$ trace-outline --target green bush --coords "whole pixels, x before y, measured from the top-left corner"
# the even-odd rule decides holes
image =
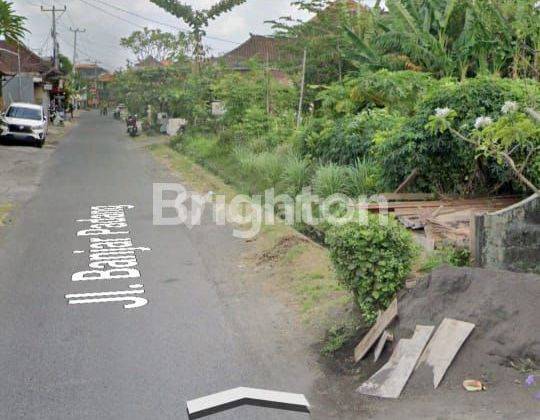
[[[300,134],[300,140],[302,144],[302,151],[305,156],[327,162],[333,162],[343,165],[354,164],[357,159],[361,159],[369,155],[371,151],[375,134],[380,130],[385,129],[396,124],[402,118],[383,109],[365,110],[357,115],[350,115],[335,119],[325,117],[312,119],[302,130]]]
[[[366,225],[351,223],[330,228],[326,236],[326,241],[330,251],[330,256],[340,281],[351,290],[366,322],[373,322],[376,318],[379,310],[383,310],[389,305],[396,294],[404,285],[405,280],[410,271],[416,252],[410,233],[392,218],[388,221],[388,225],[380,225],[378,216],[370,215]]]
[[[316,170],[312,183],[313,187],[315,193],[324,198],[328,197],[334,194],[342,193],[346,193],[348,171],[347,167],[338,165],[330,162],[329,164],[321,166]]]
[[[476,160],[476,151],[473,146],[465,144],[450,133],[436,134],[425,128],[430,118],[437,108],[452,108],[458,115],[454,125],[467,137],[473,132],[476,118],[487,115],[496,121],[501,114],[501,109],[506,101],[515,101],[521,104],[527,103],[531,98],[540,97],[540,84],[531,80],[515,80],[492,77],[479,77],[458,83],[452,80],[441,80],[419,103],[416,108],[416,114],[399,129],[392,131],[386,139],[377,141],[376,154],[380,160],[385,183],[390,187],[397,187],[414,168],[420,168],[420,174],[415,183],[415,189],[429,191],[434,189],[444,193],[466,193],[482,192],[507,179],[507,171],[496,162],[488,159]]]
[[[471,257],[469,249],[451,246],[447,246],[436,250],[430,253],[419,269],[422,272],[429,272],[444,265],[459,267],[469,266]]]
[[[368,72],[350,81],[352,88],[350,94],[351,99],[356,103],[366,107],[385,107],[389,109],[406,115],[411,114],[417,101],[434,83],[434,79],[427,73],[412,71],[390,71],[385,69],[373,73]]]

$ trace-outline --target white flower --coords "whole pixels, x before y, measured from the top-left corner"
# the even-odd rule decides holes
[[[540,1],[538,1],[534,4],[534,8],[539,11],[540,11]]]
[[[444,108],[436,108],[435,112],[437,117],[444,118],[448,117],[452,110],[450,108],[446,107]]]
[[[517,102],[513,101],[506,101],[503,106],[502,105],[501,112],[504,114],[511,114],[516,112],[519,110],[519,106]]]
[[[493,122],[492,118],[484,116],[480,116],[482,117],[478,117],[475,122],[475,128],[479,130],[480,129],[484,128],[492,124]]]

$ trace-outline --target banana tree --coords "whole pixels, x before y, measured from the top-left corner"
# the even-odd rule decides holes
[[[438,77],[453,76],[464,78],[470,74],[486,73],[497,74],[508,74],[518,67],[524,56],[523,50],[528,49],[530,58],[532,52],[537,53],[539,11],[534,10],[533,0],[386,0],[387,14],[373,13],[377,15],[378,34],[370,39],[359,36],[353,31],[348,30],[353,46],[351,58],[371,66],[388,68],[397,67],[427,71]]]

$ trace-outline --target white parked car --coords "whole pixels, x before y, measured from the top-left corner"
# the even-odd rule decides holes
[[[4,114],[0,118],[0,136],[5,137],[10,137],[23,140],[32,140],[38,147],[42,147],[47,135],[48,125],[48,119],[42,106],[26,103],[12,103]]]

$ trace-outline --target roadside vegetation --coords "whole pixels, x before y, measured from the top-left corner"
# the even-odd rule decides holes
[[[0,227],[1,227],[5,226],[8,222],[8,217],[9,214],[12,209],[12,204],[10,203],[0,203]]]
[[[473,196],[504,193],[527,194],[537,191],[540,184],[540,128],[538,114],[540,95],[540,2],[529,0],[441,0],[426,2],[411,0],[386,0],[386,9],[351,6],[350,2],[303,0],[295,3],[317,15],[306,24],[284,19],[273,23],[276,35],[283,43],[282,61],[268,66],[263,58],[246,63],[248,71],[234,71],[218,61],[200,61],[194,70],[189,37],[181,40],[179,49],[172,54],[173,66],[126,70],[117,74],[113,92],[118,101],[126,103],[132,112],[144,115],[148,107],[188,121],[187,131],[171,139],[169,150],[160,145],[159,154],[171,154],[173,150],[208,169],[239,191],[259,195],[269,188],[296,196],[307,186],[323,198],[339,193],[355,197],[393,191],[415,170],[419,174],[408,191],[435,193],[444,196]],[[417,260],[418,251],[404,228],[392,220],[386,227],[372,222],[367,225],[317,226],[316,233],[301,225],[294,227],[328,246],[340,287],[348,289],[367,323],[372,322],[403,286]],[[423,258],[419,271],[423,273],[442,264],[465,265],[468,257],[464,250],[442,249]],[[302,115],[297,114],[302,87],[302,52],[307,51]],[[338,326],[331,350],[351,331]],[[213,116],[209,103],[219,101],[225,111],[222,116]],[[156,129],[155,112],[144,124],[151,131]],[[287,81],[271,76],[276,67],[287,74]],[[305,297],[305,305],[323,304],[320,298]],[[317,296],[317,291],[303,289],[304,296]]]

